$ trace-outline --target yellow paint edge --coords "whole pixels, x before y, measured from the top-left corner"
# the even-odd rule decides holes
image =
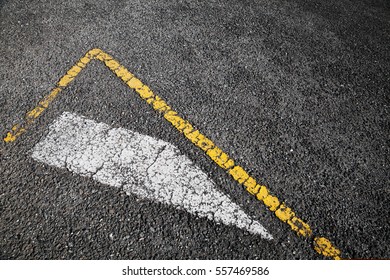
[[[93,58],[102,62],[118,77],[130,88],[136,91],[142,99],[146,101],[154,110],[162,114],[165,119],[169,122],[190,141],[196,146],[201,149],[219,166],[230,174],[236,182],[244,186],[247,192],[255,196],[258,200],[263,202],[268,209],[273,212],[279,220],[289,225],[292,230],[300,236],[307,237],[312,237],[312,230],[308,224],[296,216],[295,212],[278,199],[276,196],[272,195],[266,186],[260,184],[251,176],[227,154],[220,149],[215,143],[193,127],[191,123],[184,119],[175,111],[161,98],[157,95],[110,55],[99,49],[92,49],[73,66],[69,70],[59,81],[56,88],[51,91],[35,108],[27,113],[23,123],[14,126],[4,139],[5,142],[12,142],[25,132],[28,127],[39,117],[57,96],[61,90],[67,86],[86,66]],[[323,237],[314,237],[314,250],[319,254],[336,259],[340,259],[341,252],[327,239]]]
[[[66,74],[60,78],[60,79],[57,83],[57,87],[55,88],[46,96],[39,102],[37,106],[30,111],[26,113],[25,117],[22,123],[14,125],[10,131],[9,131],[3,141],[7,143],[13,142],[27,130],[35,121],[49,106],[54,100],[61,91],[63,89],[85,68],[88,63],[98,55],[102,51],[98,49],[92,49],[74,65],[70,68]]]

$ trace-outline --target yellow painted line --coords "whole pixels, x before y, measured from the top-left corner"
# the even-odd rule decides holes
[[[227,154],[220,149],[215,143],[204,135],[190,123],[184,119],[175,111],[161,98],[154,93],[148,86],[144,84],[123,66],[111,56],[99,49],[92,49],[73,66],[69,70],[59,81],[56,88],[51,91],[50,94],[43,98],[36,107],[27,113],[23,123],[14,126],[4,139],[5,142],[13,142],[26,131],[45,110],[61,91],[64,88],[73,80],[92,59],[98,60],[102,62],[118,77],[130,88],[136,91],[142,99],[146,101],[156,111],[162,114],[165,119],[169,122],[193,144],[204,151],[215,163],[227,172],[252,195],[264,203],[267,208],[274,213],[279,220],[285,223],[300,236],[311,239],[316,252],[327,257],[336,259],[340,259],[341,252],[329,240],[324,237],[314,237],[310,226],[296,215],[294,211],[272,194],[267,187],[259,183],[251,176]]]

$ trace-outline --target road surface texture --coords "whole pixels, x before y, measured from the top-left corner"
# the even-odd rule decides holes
[[[60,78],[91,49],[98,48],[111,55],[177,112],[205,135],[309,225],[313,233],[311,237],[301,237],[203,152],[189,141],[100,61],[92,60],[22,135],[12,142],[0,143],[0,259],[329,259],[314,250],[313,237],[326,237],[339,250],[342,258],[365,259],[390,258],[389,115],[390,98],[390,7],[388,1],[350,0],[306,0],[147,1],[29,1],[0,1],[0,130],[2,137],[56,87]],[[189,210],[202,204],[182,206],[186,200],[174,203],[178,175],[191,176],[195,171],[200,173],[181,183],[180,188],[195,190],[203,184],[207,196],[212,188],[222,201],[208,206],[215,210]],[[128,135],[142,135],[154,143],[155,162],[165,151],[172,154],[157,166],[142,143],[124,144],[121,139],[136,141]],[[142,195],[143,190],[154,190],[159,178],[171,192],[167,194]],[[56,129],[64,116],[71,116],[85,125]],[[92,131],[99,125],[109,131],[122,131],[124,136],[114,138]],[[233,224],[224,220],[227,216],[216,214],[219,205],[235,217]],[[101,164],[90,172],[88,168],[98,159],[104,162],[116,162],[107,167]],[[132,157],[115,161],[115,155],[132,152]],[[84,150],[91,150],[83,164],[74,160],[82,157]],[[64,136],[77,134],[81,140],[72,142]],[[103,157],[112,148],[117,154]],[[173,161],[178,164],[164,173]],[[92,138],[83,143],[84,133]],[[189,171],[179,169],[183,165],[189,166]],[[142,169],[143,164],[155,169]]]

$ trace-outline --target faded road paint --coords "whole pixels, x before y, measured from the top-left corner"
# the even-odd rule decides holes
[[[251,219],[239,206],[230,200],[228,196],[217,190],[214,182],[187,157],[181,154],[178,149],[171,144],[142,134],[121,128],[112,128],[105,124],[96,122],[65,111],[51,126],[48,135],[34,147],[32,157],[36,160],[49,165],[61,168],[65,168],[72,172],[88,177],[105,184],[123,189],[127,194],[134,194],[142,198],[160,202],[177,207],[197,216],[207,218],[226,225],[232,225],[267,239],[273,238],[260,223]]]
[[[240,166],[209,139],[187,121],[182,118],[162,99],[154,93],[148,86],[144,84],[111,56],[99,49],[92,49],[73,66],[60,80],[57,85],[59,89],[66,87],[93,58],[103,62],[115,75],[123,80],[130,88],[135,90],[139,95],[143,99],[156,111],[162,114],[166,120],[170,122],[173,126],[195,145],[201,149],[218,165],[225,170],[240,184],[244,186],[247,191],[265,204],[270,211],[274,212],[277,218],[283,222],[289,225],[291,229],[299,235],[310,239],[313,243],[314,248],[317,253],[336,259],[340,259],[341,252],[327,239],[323,237],[314,237],[310,226],[305,222],[296,216],[295,212],[276,197],[272,195],[266,186],[260,184],[252,177]],[[23,133],[46,108],[41,105],[39,105],[28,113],[23,124],[15,125],[4,140],[6,142],[13,142]],[[43,100],[48,100],[51,94]]]

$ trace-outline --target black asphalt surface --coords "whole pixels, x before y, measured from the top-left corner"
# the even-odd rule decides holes
[[[113,56],[232,157],[311,225],[315,235],[328,237],[342,252],[343,258],[374,259],[390,258],[389,118],[390,92],[390,5],[388,1],[351,0],[229,1],[23,1],[0,1],[0,130],[2,136],[45,96],[68,69],[91,48],[100,48]],[[99,62],[92,62],[67,88],[29,131],[12,144],[0,143],[0,259],[325,259],[313,250],[310,239],[300,238],[214,164]],[[73,112],[112,126],[134,130],[172,143],[201,167],[217,184],[219,188],[265,226],[275,239],[267,241],[236,228],[216,224],[206,219],[200,219],[172,207],[128,196],[118,190],[68,172],[35,162],[31,157],[31,149],[47,132],[49,124],[64,111]]]

